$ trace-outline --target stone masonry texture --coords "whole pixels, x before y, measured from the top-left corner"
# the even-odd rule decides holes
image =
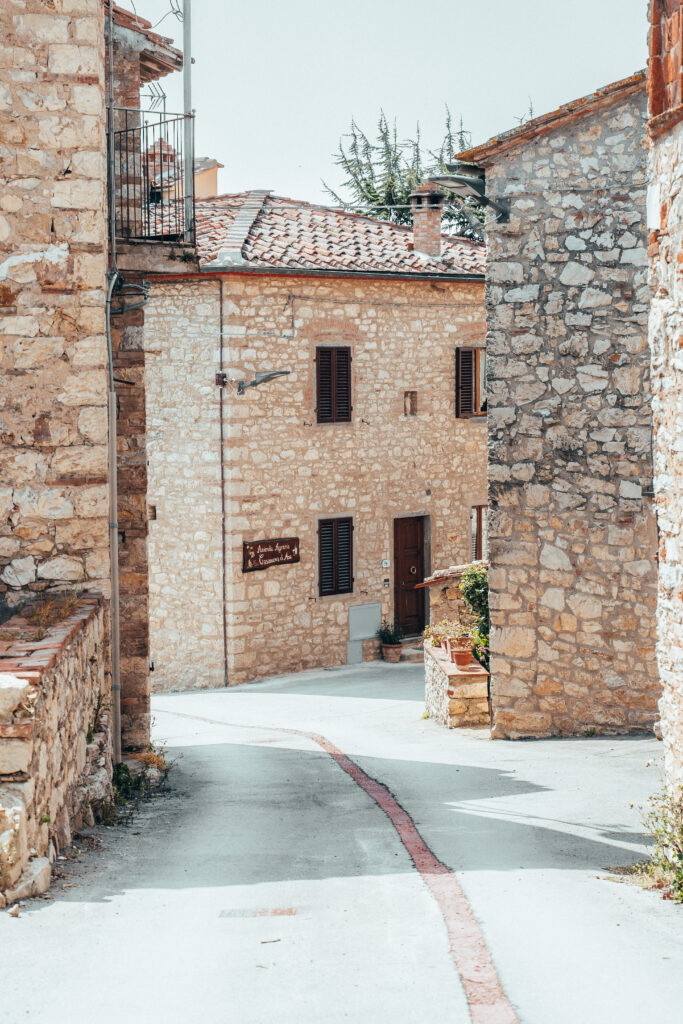
[[[648,304],[645,210],[647,173],[645,88],[629,86],[625,93],[617,90],[599,105],[485,159],[488,195],[511,200],[509,224],[488,219],[487,312],[489,463],[489,544],[492,634],[491,683],[495,737],[636,731],[653,727],[661,688],[655,659],[656,529],[652,506],[651,432],[652,426],[647,328]]]
[[[679,122],[669,132],[653,137],[651,148],[651,167],[653,216],[656,222],[650,237],[650,258],[652,301],[650,319],[654,429],[654,482],[659,531],[658,661],[663,687],[660,709],[667,775],[673,785],[683,786],[683,341],[683,297],[682,288],[683,242],[683,125]]]
[[[73,833],[85,824],[93,824],[93,804],[111,799],[111,741],[105,622],[102,600],[95,597],[83,598],[67,617],[44,631],[36,629],[31,620],[15,614],[0,631],[0,903],[35,893],[36,876],[42,877],[41,891],[49,880],[49,865],[61,848],[71,845]]]
[[[393,518],[407,515],[428,516],[431,565],[465,562],[469,549],[470,507],[486,501],[485,421],[454,418],[455,345],[482,345],[485,337],[482,283],[318,278],[236,274],[223,275],[224,370],[234,380],[251,378],[255,370],[290,369],[292,375],[237,396],[234,382],[223,390],[225,425],[226,569],[223,581],[219,422],[220,390],[214,382],[219,365],[220,301],[218,280],[155,281],[144,324],[149,496],[157,516],[149,524],[152,689],[224,686],[222,597],[224,581],[227,598],[228,683],[238,683],[278,673],[346,663],[350,605],[380,604],[383,617],[393,618],[393,569],[382,567],[382,560],[393,562]],[[352,350],[353,422],[318,425],[315,410],[315,348],[327,344],[349,345]],[[317,584],[317,520],[340,514],[354,517],[354,593],[320,598]],[[299,536],[302,561],[247,574],[242,573],[242,541]],[[417,390],[417,416],[404,416],[404,391]],[[375,643],[363,644],[371,657]]]
[[[425,708],[427,715],[449,728],[460,727],[485,727],[489,726],[488,673],[474,662],[469,669],[459,670],[450,660],[450,655],[442,648],[433,648],[428,643],[425,647]]]
[[[0,455],[3,470],[0,485],[0,604],[15,607],[33,590],[83,581],[109,593],[106,377],[104,294],[106,262],[103,15],[101,0],[6,0],[0,6],[0,360]]]

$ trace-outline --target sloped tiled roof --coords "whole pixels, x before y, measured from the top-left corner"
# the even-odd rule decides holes
[[[430,257],[414,251],[412,229],[337,209],[270,195],[267,191],[246,192],[196,200],[197,245],[200,264],[303,270],[352,273],[459,274],[484,276],[485,266],[485,247],[483,243],[443,234],[441,258]]]

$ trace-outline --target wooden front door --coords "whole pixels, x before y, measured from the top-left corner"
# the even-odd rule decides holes
[[[394,593],[395,623],[402,628],[407,636],[421,634],[425,624],[425,606],[424,589],[415,590],[415,585],[424,580],[424,517],[394,519]]]

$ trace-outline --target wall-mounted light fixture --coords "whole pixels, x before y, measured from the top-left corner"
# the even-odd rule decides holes
[[[239,380],[237,383],[237,395],[243,395],[248,388],[257,387],[274,379],[280,376],[288,375],[292,372],[287,368],[286,370],[281,370],[263,371],[255,372],[253,380],[248,382],[245,380]]]
[[[459,160],[457,163],[446,165],[447,174],[430,175],[429,180],[452,192],[461,199],[471,198],[475,199],[478,205],[491,207],[495,211],[497,223],[509,223],[510,204],[508,199],[493,200],[486,195],[485,172],[476,165]]]

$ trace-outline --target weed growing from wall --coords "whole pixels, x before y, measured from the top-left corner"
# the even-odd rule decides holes
[[[667,888],[670,898],[679,903],[683,903],[683,789],[671,789],[665,786],[660,794],[650,800],[649,807],[644,820],[647,829],[654,839],[654,846],[646,870],[659,888]]]

